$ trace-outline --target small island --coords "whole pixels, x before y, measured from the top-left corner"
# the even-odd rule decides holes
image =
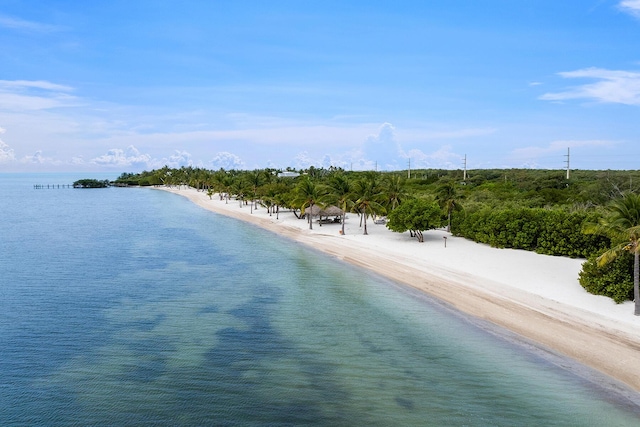
[[[109,180],[84,179],[74,181],[73,186],[75,188],[108,188],[111,184]]]

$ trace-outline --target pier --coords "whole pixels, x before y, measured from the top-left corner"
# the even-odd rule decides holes
[[[33,188],[36,189],[52,189],[69,188],[74,187],[70,184],[34,184]]]

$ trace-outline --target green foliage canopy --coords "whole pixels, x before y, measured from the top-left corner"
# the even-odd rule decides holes
[[[105,188],[110,186],[110,180],[85,179],[74,181],[73,186],[75,188]]]
[[[612,298],[617,304],[633,298],[633,257],[628,254],[619,257],[607,264],[599,265],[598,259],[601,254],[594,254],[582,265],[582,270],[579,274],[579,282],[584,289],[593,294],[606,296]]]
[[[421,199],[411,199],[403,203],[388,214],[387,228],[393,231],[402,233],[408,231],[417,238],[419,242],[424,242],[423,231],[438,228],[441,224],[441,210],[437,203]]]

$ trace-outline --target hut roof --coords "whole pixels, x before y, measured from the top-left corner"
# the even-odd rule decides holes
[[[341,216],[343,215],[343,211],[339,208],[335,206],[331,205],[333,206],[329,206],[322,211],[325,212],[321,215],[326,216]]]
[[[343,211],[339,208],[335,206],[329,206],[323,209],[321,209],[318,205],[314,205],[306,209],[305,208],[305,213],[309,214],[313,216],[343,216]]]

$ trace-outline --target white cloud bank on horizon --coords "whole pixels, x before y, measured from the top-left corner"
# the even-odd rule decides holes
[[[210,163],[211,169],[223,169],[228,170],[235,169],[237,170],[245,168],[245,163],[236,155],[232,153],[224,151],[226,152],[218,152],[213,158]]]
[[[453,147],[449,144],[435,146],[433,151],[426,152],[422,149],[416,148],[405,149],[399,141],[395,126],[390,123],[386,122],[379,126],[377,133],[369,135],[362,143],[360,147],[333,155],[326,154],[318,158],[314,158],[306,151],[301,152],[295,157],[294,166],[299,169],[311,166],[327,168],[331,166],[340,167],[346,170],[405,170],[410,167],[412,169],[449,169],[462,167],[463,155],[453,152]],[[406,131],[405,135],[408,139],[422,141],[438,141],[456,139],[493,133],[496,129],[464,129],[452,131],[441,131],[417,132],[413,130]]]
[[[63,164],[63,162],[59,160],[50,157],[46,157],[41,150],[37,150],[33,155],[23,157],[20,162],[24,164],[43,165],[49,165],[58,166]]]
[[[146,167],[152,159],[150,155],[141,153],[137,148],[130,144],[125,150],[119,149],[111,149],[105,154],[92,159],[90,163],[100,166],[113,167]]]
[[[35,147],[35,154],[18,158],[14,149],[0,140],[0,162],[16,169],[23,165],[55,166],[59,169],[65,167],[70,168],[112,170],[117,169],[150,170],[165,166],[173,167],[192,166],[210,169],[251,169],[269,167],[284,169],[291,166],[301,170],[311,166],[328,168],[332,166],[350,170],[405,170],[411,162],[411,168],[458,168],[461,164],[461,155],[453,153],[451,145],[442,143],[447,140],[490,134],[495,129],[465,129],[446,131],[429,131],[422,129],[404,129],[403,137],[406,144],[415,145],[416,141],[423,146],[429,145],[434,149],[428,153],[414,146],[405,150],[399,142],[394,124],[385,122],[367,136],[363,128],[359,127],[360,142],[349,142],[347,137],[340,144],[290,144],[281,146],[270,155],[279,155],[278,160],[266,158],[256,159],[255,153],[243,143],[211,140],[208,132],[186,132],[186,135],[171,134],[141,134],[136,138],[134,134],[118,138],[120,143],[128,143],[125,148],[108,148],[99,155],[69,151],[67,159],[46,157],[42,149]],[[167,157],[156,155],[170,146],[178,144],[191,148],[187,150],[175,150]],[[220,149],[208,161],[206,151],[202,151],[205,146]],[[329,135],[333,137],[340,133],[340,128],[336,127]],[[190,150],[200,151],[199,157],[194,159]],[[200,138],[188,145],[188,136]],[[347,127],[346,135],[354,134],[354,129]],[[315,134],[312,139],[322,141],[322,136]],[[101,145],[109,144],[110,139],[101,141]],[[223,149],[230,144],[236,149]],[[273,129],[273,134],[277,133],[277,129]]]
[[[551,156],[559,159],[561,155],[566,157],[567,149],[578,148],[603,147],[613,147],[617,142],[606,140],[557,140],[551,142],[546,147],[542,146],[533,146],[515,149],[510,154],[509,158],[513,161],[517,161],[529,168],[539,168],[539,159]]]
[[[13,149],[11,149],[0,137],[0,164],[5,163],[9,163],[15,161],[15,154]],[[4,134],[6,131],[4,128],[0,127],[0,135]]]
[[[628,105],[640,105],[640,72],[636,72],[604,69],[593,67],[574,71],[557,73],[564,78],[586,78],[600,80],[594,83],[578,86],[562,92],[544,94],[538,99],[552,101],[561,101],[573,99],[588,99],[603,103],[616,103]]]

